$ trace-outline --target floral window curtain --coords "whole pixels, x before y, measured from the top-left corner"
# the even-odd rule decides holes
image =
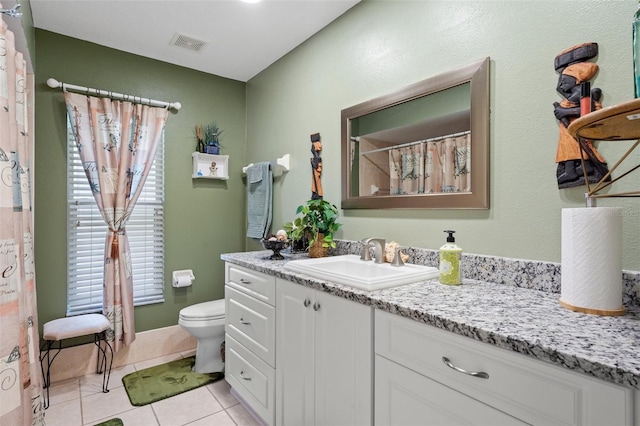
[[[97,205],[108,228],[105,244],[104,290],[103,312],[111,322],[111,330],[108,337],[116,351],[135,340],[131,259],[126,229],[126,223],[141,192],[156,152],[168,114],[168,109],[65,92],[68,116],[73,129],[79,154]]]
[[[470,134],[460,136],[447,138],[440,140],[427,142],[390,150],[389,155],[390,179],[391,195],[401,195],[425,193],[470,192],[471,172],[471,157]]]
[[[14,37],[0,17],[0,218],[0,329],[0,425],[44,425],[44,411],[42,401],[42,385],[39,360],[39,335],[38,330],[32,225],[33,219],[31,182],[33,158],[33,137],[28,126],[33,120],[32,97],[34,79],[26,74],[26,66],[22,53],[15,51]]]

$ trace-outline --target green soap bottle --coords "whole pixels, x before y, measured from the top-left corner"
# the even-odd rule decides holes
[[[439,266],[440,278],[440,283],[450,285],[461,285],[461,276],[460,263],[462,250],[459,246],[455,244],[455,239],[452,235],[456,232],[452,230],[445,230],[444,232],[449,234],[447,238],[447,242],[440,249],[440,262]]]

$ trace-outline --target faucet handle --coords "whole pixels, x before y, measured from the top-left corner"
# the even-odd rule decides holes
[[[360,241],[362,243],[363,247],[363,251],[361,255],[360,260],[365,261],[371,261],[372,259],[371,254],[369,249],[370,245],[370,243],[368,239],[364,239]]]
[[[391,266],[401,266],[405,265],[401,257],[401,254],[405,254],[402,252],[408,247],[402,246],[397,246],[394,253],[394,257],[391,263]]]

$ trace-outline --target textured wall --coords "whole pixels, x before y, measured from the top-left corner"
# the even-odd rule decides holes
[[[585,188],[557,189],[555,158],[558,130],[551,103],[562,99],[555,91],[558,76],[553,66],[554,57],[565,48],[584,42],[599,42],[599,72],[591,85],[602,88],[605,107],[633,98],[631,22],[637,2],[631,1],[364,1],[311,39],[247,83],[248,161],[259,161],[289,152],[292,156],[292,170],[276,184],[276,202],[274,226],[293,219],[296,207],[310,197],[310,133],[321,132],[323,147],[323,183],[326,199],[340,205],[340,110],[487,56],[491,57],[491,209],[475,211],[431,210],[359,210],[341,211],[342,237],[353,241],[368,236],[378,236],[416,247],[437,248],[445,241],[444,229],[455,229],[458,242],[466,252],[560,262],[560,223],[562,207],[582,207]],[[624,269],[640,270],[640,203],[637,199],[600,201],[600,205],[624,206]],[[619,158],[621,143],[600,143],[599,148],[611,164]],[[630,175],[630,183],[638,183],[638,176]],[[622,182],[618,189],[630,187]]]
[[[184,108],[170,114],[165,130],[165,243],[165,303],[138,307],[135,311],[137,331],[142,331],[177,324],[179,310],[186,305],[224,297],[224,265],[220,258],[220,253],[243,250],[245,187],[241,178],[241,167],[245,164],[246,131],[245,112],[245,83],[235,81],[130,54],[41,30],[36,30],[37,71],[36,92],[35,246],[39,315],[40,323],[65,315],[66,309],[66,147],[65,107],[62,92],[46,87],[46,80],[51,77],[68,83],[169,101],[180,101]],[[229,181],[200,179],[192,179],[192,154],[196,145],[194,128],[196,124],[207,124],[215,120],[224,130],[221,153],[230,155],[230,177]],[[171,288],[171,271],[192,268],[196,278],[193,287],[177,289]]]

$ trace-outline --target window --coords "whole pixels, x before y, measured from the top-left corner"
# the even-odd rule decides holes
[[[93,312],[101,312],[103,300],[103,276],[105,241],[107,228],[97,207],[92,194],[76,148],[71,126],[67,121],[67,215],[68,219],[67,264],[67,316]],[[126,227],[132,259],[134,306],[163,302],[164,270],[164,134],[147,180]]]

